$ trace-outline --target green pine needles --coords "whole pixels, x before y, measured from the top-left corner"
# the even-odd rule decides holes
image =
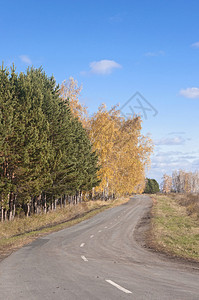
[[[146,181],[144,193],[150,194],[154,194],[160,192],[159,186],[158,182],[154,179],[152,179],[146,178]]]
[[[26,214],[27,216],[32,213],[47,212],[50,208],[54,209],[59,200],[61,206],[66,204],[66,202],[80,202],[83,194],[87,193],[100,183],[97,177],[98,165],[98,159],[96,153],[92,151],[92,147],[87,133],[78,119],[74,117],[70,110],[68,102],[61,99],[59,95],[59,89],[53,77],[48,77],[42,69],[29,68],[26,73],[17,74],[13,65],[10,72],[2,66],[0,69],[0,195],[1,221],[8,219],[13,219],[15,215]]]

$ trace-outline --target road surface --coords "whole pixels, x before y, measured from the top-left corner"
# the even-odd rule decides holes
[[[85,300],[146,299],[173,299],[178,300],[199,299],[199,274],[197,270],[193,271],[191,267],[186,267],[179,263],[171,261],[141,247],[136,241],[134,234],[136,225],[149,208],[152,201],[146,196],[136,196],[126,204],[105,211],[86,221],[39,239],[15,252],[0,263],[0,300],[15,300],[22,299],[26,300],[49,299]]]

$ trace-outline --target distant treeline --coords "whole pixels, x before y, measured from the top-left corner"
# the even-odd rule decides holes
[[[154,179],[152,179],[146,178],[144,193],[150,194],[154,194],[160,192],[159,186],[158,182]]]
[[[187,172],[183,170],[178,170],[180,171],[174,171],[171,176],[164,174],[163,179],[161,186],[162,192],[167,193],[173,192],[178,193],[193,193],[198,194],[199,192],[199,172]]]

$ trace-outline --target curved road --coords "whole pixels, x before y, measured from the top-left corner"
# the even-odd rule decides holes
[[[74,226],[49,235],[39,239],[15,252],[0,263],[0,300],[16,300],[20,299],[31,300],[42,299],[93,300],[98,299],[102,300],[129,299],[181,299],[199,299],[199,272],[175,262],[170,261],[141,247],[135,240],[133,233],[138,222],[151,205],[151,200],[146,196],[136,196],[126,204],[105,211],[88,220]]]

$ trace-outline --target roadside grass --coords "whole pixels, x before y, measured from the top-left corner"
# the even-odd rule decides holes
[[[188,215],[192,215],[198,218],[199,220],[199,194],[172,194],[172,197],[176,200],[177,200],[179,204],[185,207],[186,207],[187,213]]]
[[[152,217],[150,237],[151,242],[150,243],[152,247],[164,252],[188,259],[192,260],[199,261],[199,221],[197,213],[195,214],[188,215],[186,207],[180,205],[178,201],[175,196],[171,195],[166,196],[164,195],[153,195],[154,204],[152,210]]]
[[[73,206],[67,205],[66,208],[57,208],[57,210],[46,214],[34,215],[30,217],[17,218],[12,221],[8,221],[0,224],[0,260],[7,256],[15,250],[31,242],[37,238],[45,235],[71,226],[90,218],[106,209],[128,202],[129,198],[122,198],[112,201],[94,201],[84,202],[80,204]]]

